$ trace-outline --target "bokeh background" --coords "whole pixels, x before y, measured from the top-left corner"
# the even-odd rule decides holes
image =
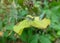
[[[0,43],[60,43],[60,0],[0,0]],[[46,18],[50,19],[51,23],[45,30],[34,28],[36,27],[30,27],[26,29],[25,28],[23,32],[22,35],[19,35],[13,31],[13,27],[18,23],[23,20],[24,20],[24,17],[25,19],[27,15],[35,16],[39,16],[41,19]]]

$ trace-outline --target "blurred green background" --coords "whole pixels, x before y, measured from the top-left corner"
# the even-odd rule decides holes
[[[0,43],[60,43],[60,0],[0,0]],[[20,36],[16,33],[13,31],[13,27],[18,23],[23,20],[24,20],[24,19],[27,15],[38,16],[42,19],[45,18],[47,18],[51,20],[51,23],[49,27],[48,25],[48,28],[44,30],[37,29],[34,27],[28,27],[31,29],[26,28],[28,29],[24,29],[24,30],[21,36]]]

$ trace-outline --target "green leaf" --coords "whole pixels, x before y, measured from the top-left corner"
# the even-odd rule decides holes
[[[18,0],[18,2],[17,3],[22,6],[23,5],[23,1],[25,0]]]
[[[43,43],[50,43],[52,42],[48,39],[50,38],[45,37],[47,36],[41,35],[40,38],[40,42]]]
[[[13,35],[16,33],[12,32],[9,36],[10,39],[12,40],[16,40],[16,36]]]
[[[38,8],[37,7],[33,7],[32,10],[36,13],[38,13]]]
[[[54,6],[60,5],[60,2],[55,2],[55,1],[51,3],[50,4],[51,7],[56,7]]]
[[[58,30],[57,35],[60,36],[60,31],[59,32]]]
[[[22,41],[27,42],[27,35],[26,31],[23,31],[22,35],[20,37]]]
[[[34,34],[31,38],[31,39],[30,43],[38,43],[39,35],[37,33],[35,36]]]
[[[1,30],[3,26],[2,21],[0,21],[0,30]]]
[[[4,32],[3,36],[6,37],[8,37],[8,31]]]
[[[9,24],[11,25],[6,25],[6,30],[13,30],[14,24]]]

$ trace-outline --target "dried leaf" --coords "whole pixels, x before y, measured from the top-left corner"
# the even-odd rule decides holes
[[[23,20],[23,21],[19,23],[19,24],[14,26],[14,31],[20,35],[21,35],[22,32],[24,28],[26,28],[30,27],[31,22],[27,20]]]
[[[14,26],[14,31],[20,35],[21,35],[25,27],[26,28],[27,28],[31,26],[35,27],[39,29],[46,29],[49,24],[50,26],[50,20],[45,18],[42,20],[39,19],[39,17],[35,17],[34,20],[30,20],[26,19],[22,21],[17,25]]]
[[[39,18],[37,18],[33,21],[32,26],[39,28],[37,29],[46,29],[49,24],[50,26],[50,20],[45,18],[43,20],[39,20]]]

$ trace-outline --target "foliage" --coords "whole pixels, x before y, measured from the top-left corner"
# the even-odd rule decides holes
[[[0,35],[1,39],[0,37],[0,43],[5,43],[6,41],[7,40],[12,41],[13,39],[14,43],[16,43],[14,42],[18,39],[22,41],[24,43],[57,43],[55,42],[58,38],[60,41],[59,37],[60,39],[60,0],[0,0]],[[43,29],[42,27],[42,29],[38,28],[40,29],[36,28],[36,23],[35,25],[34,23],[35,27],[29,25],[30,23],[29,24],[30,21],[31,20],[39,24],[38,22],[34,21],[35,17],[39,17],[39,18],[41,21],[45,18],[49,19],[51,22],[49,26],[47,28]],[[26,24],[25,26],[25,21],[23,24],[21,23],[20,25],[22,25],[24,24],[22,27],[21,26],[17,26],[20,27],[18,28],[15,28],[19,30],[19,28],[23,29],[21,28],[25,28],[23,27],[26,26],[28,26],[28,28],[26,28],[23,30],[21,31],[23,31],[21,35],[18,35],[21,33],[17,34],[14,30],[14,27],[17,23],[17,25],[21,22],[24,20],[27,21],[28,24]],[[26,17],[27,15],[31,15],[33,17]],[[44,21],[47,25],[46,20],[44,20]],[[26,19],[30,20],[29,21],[25,20]],[[42,24],[44,24],[43,21]]]

